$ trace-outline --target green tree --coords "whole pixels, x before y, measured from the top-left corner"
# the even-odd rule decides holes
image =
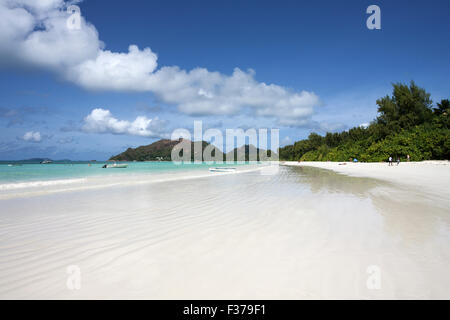
[[[377,119],[378,123],[385,125],[390,130],[397,132],[402,128],[409,128],[413,126],[422,124],[431,120],[432,116],[432,112],[431,108],[432,102],[430,98],[430,94],[423,89],[418,87],[412,80],[409,86],[399,83],[393,85],[393,93],[392,97],[387,96],[378,100],[377,101],[379,116]]]
[[[366,128],[356,127],[340,133],[326,133],[324,137],[312,132],[307,139],[296,142],[292,145],[280,149],[280,159],[284,160],[333,161],[346,161],[353,158],[357,158],[361,161],[384,161],[390,156],[405,158],[409,154],[413,160],[436,159],[450,159],[450,121],[448,115],[450,111],[450,103],[448,99],[441,100],[434,109],[431,108],[432,102],[428,93],[413,82],[408,85],[400,84],[393,84],[392,96],[387,96],[377,100],[379,116]]]

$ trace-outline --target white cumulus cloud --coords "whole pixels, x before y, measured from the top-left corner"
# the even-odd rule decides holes
[[[138,116],[134,121],[120,120],[114,117],[110,111],[102,108],[97,108],[92,110],[90,114],[84,118],[84,122],[81,130],[88,133],[101,133],[124,134],[147,137],[165,137],[164,128],[164,121],[159,120],[158,118],[150,119],[144,116]]]
[[[237,68],[229,75],[201,68],[197,68],[187,71],[175,66],[158,67],[157,56],[150,48],[139,49],[136,45],[130,45],[127,52],[114,52],[104,49],[104,44],[100,40],[96,28],[81,16],[79,30],[67,28],[68,14],[66,10],[68,3],[63,0],[45,0],[41,1],[21,0],[0,0],[0,56],[7,57],[12,61],[51,70],[63,78],[89,90],[137,91],[152,92],[164,103],[176,105],[180,112],[190,115],[234,115],[246,113],[258,117],[269,117],[275,119],[280,125],[293,126],[304,126],[309,122],[315,108],[319,103],[319,97],[312,92],[302,91],[294,91],[276,84],[269,84],[257,81],[253,70],[244,71]]]
[[[30,142],[40,142],[42,141],[42,137],[40,133],[41,132],[39,132],[30,131],[25,133],[22,139],[25,141]]]
[[[67,3],[62,0],[45,0],[41,1],[27,0],[0,0],[0,54],[27,65],[49,69],[62,75],[69,68],[90,59],[95,59],[104,44],[99,40],[97,31],[94,26],[86,22],[82,15],[80,22],[81,30],[74,30],[67,28],[67,20],[69,16],[66,10]]]
[[[157,68],[157,56],[148,48],[141,50],[135,45],[129,45],[129,53],[116,53],[109,51],[100,51],[94,60],[87,60],[78,65],[73,66],[67,73],[67,77],[74,82],[88,89],[105,90],[148,91],[148,76]]]

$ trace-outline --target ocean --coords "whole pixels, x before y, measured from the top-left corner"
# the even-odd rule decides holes
[[[102,168],[103,165],[112,162],[69,162],[67,163],[36,164],[22,163],[7,164],[9,163],[0,164],[0,191],[5,190],[27,188],[35,186],[49,186],[57,184],[67,184],[80,181],[87,178],[118,178],[126,176],[133,176],[143,178],[149,175],[168,173],[174,173],[182,171],[203,171],[207,172],[209,167],[215,167],[228,166],[231,164],[220,164],[194,163],[176,164],[172,162],[119,162],[128,164],[128,168],[110,168],[106,169]],[[244,164],[233,163],[232,166],[242,165]]]

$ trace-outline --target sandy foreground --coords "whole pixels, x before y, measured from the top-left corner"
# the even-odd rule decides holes
[[[11,299],[245,299],[450,299],[450,199],[448,195],[449,166],[436,163],[410,163],[391,168],[384,164],[293,163],[281,166],[276,170],[243,170],[235,174],[199,174],[146,181],[132,181],[78,184],[61,192],[32,193],[0,199],[0,299]]]

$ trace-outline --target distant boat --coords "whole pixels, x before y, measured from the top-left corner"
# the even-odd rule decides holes
[[[237,169],[236,168],[228,167],[218,167],[214,168],[209,168],[209,171],[212,172],[233,172]]]
[[[105,168],[127,168],[128,164],[119,164],[115,163],[113,164],[106,164],[102,167]]]
[[[53,163],[53,161],[51,160],[46,159],[48,160],[44,160],[39,163],[44,164],[49,164]]]
[[[111,165],[107,165],[107,168],[127,168],[128,164],[109,164]]]

